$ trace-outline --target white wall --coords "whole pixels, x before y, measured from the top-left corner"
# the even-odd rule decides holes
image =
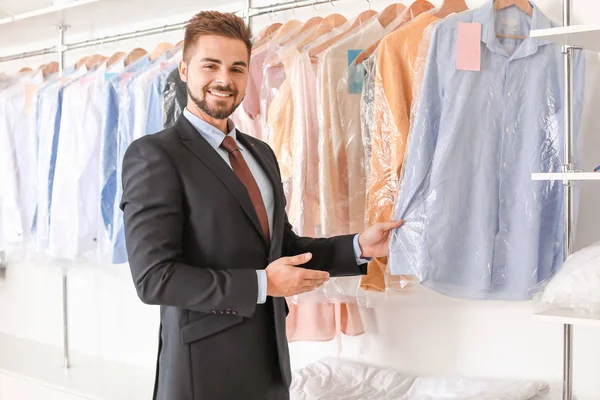
[[[543,379],[560,386],[562,375],[562,327],[533,321],[531,317],[537,306],[533,303],[474,302],[452,299],[421,289],[414,292],[395,295],[377,309],[364,311],[367,334],[354,338],[344,338],[342,356],[425,375],[459,375]],[[70,337],[73,350],[149,368],[154,368],[157,343],[158,308],[144,305],[136,297],[127,266],[105,266],[101,268],[76,264],[69,269],[69,289]],[[62,344],[61,266],[53,263],[34,261],[20,261],[11,264],[0,282],[0,332],[19,336],[58,346]],[[600,382],[595,373],[600,367],[600,330],[575,328],[575,390],[578,395],[600,398]],[[600,164],[600,137],[596,133],[600,127],[600,120],[592,113],[600,104],[599,67],[597,54],[588,54],[586,95],[587,103],[582,130],[584,167],[589,170]],[[578,249],[600,239],[600,213],[597,209],[600,185],[588,183],[583,185],[576,239]],[[67,62],[72,63],[82,56],[98,52],[109,55],[118,50],[128,51],[134,47],[144,47],[150,51],[160,41],[176,42],[182,38],[182,33],[173,33],[68,53]],[[295,343],[291,345],[293,366],[298,367],[323,356],[336,354],[336,343]],[[594,23],[600,21],[600,4],[594,0],[574,0],[575,23]],[[366,1],[343,0],[335,4],[335,11],[350,17],[369,7]],[[561,0],[539,0],[538,4],[548,16],[560,22]],[[157,21],[142,22],[106,32],[91,26],[88,37],[153,26]],[[15,71],[27,64],[34,66],[49,61],[48,57],[0,65],[6,71]],[[314,8],[309,7],[295,12],[295,18],[305,20],[315,14]],[[253,27],[257,30],[270,23],[270,16],[254,18]],[[373,9],[380,10],[390,2],[378,0],[370,2]],[[181,21],[181,15],[162,18],[160,24]],[[319,14],[324,15],[334,10],[330,5],[317,6]],[[274,18],[284,21],[294,16],[292,12],[282,12]],[[467,1],[471,7],[478,7],[483,1]],[[67,35],[67,42],[81,39]],[[432,0],[438,6],[442,1]],[[33,42],[30,48],[39,47]]]

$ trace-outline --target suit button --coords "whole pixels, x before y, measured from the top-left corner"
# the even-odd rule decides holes
[[[216,314],[216,310],[215,312],[213,309],[212,314]]]
[[[237,311],[233,310],[232,313],[233,315],[237,315]]]
[[[232,311],[228,310],[227,309],[226,314],[230,315],[228,314],[231,314],[231,312]]]
[[[225,314],[224,313],[222,310],[218,312],[221,314]]]

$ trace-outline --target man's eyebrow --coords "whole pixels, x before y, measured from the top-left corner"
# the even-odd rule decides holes
[[[208,57],[200,59],[200,62],[210,62],[221,65],[224,63],[220,60]],[[248,68],[248,66],[246,62],[242,61],[237,61],[232,64],[235,66],[242,66],[246,68]]]
[[[222,61],[218,60],[219,59],[209,58],[203,58],[199,61],[204,62],[212,62],[218,64],[222,64]]]

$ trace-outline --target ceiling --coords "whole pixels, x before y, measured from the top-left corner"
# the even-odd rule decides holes
[[[224,11],[235,11],[243,8],[245,0],[220,0],[219,6],[214,7],[214,0],[169,0],[168,12],[165,12],[165,1],[139,0],[0,0],[0,52],[0,56],[17,54],[54,46],[58,37],[56,25],[61,24],[68,27],[65,33],[65,43],[72,43],[82,40],[93,39],[110,35],[184,22],[200,10],[210,7]],[[9,17],[8,13],[23,16],[23,12],[28,18],[19,18],[15,21],[5,21]]]
[[[60,0],[56,1],[50,0],[0,0],[0,19],[16,15],[49,7],[55,4],[62,3],[67,3],[74,0]]]

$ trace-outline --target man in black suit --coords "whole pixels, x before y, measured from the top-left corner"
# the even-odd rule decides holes
[[[228,118],[243,99],[247,83],[251,46],[249,29],[238,16],[214,12],[202,12],[192,19],[186,29],[183,59],[179,66],[181,78],[187,84],[188,98],[187,108],[172,128],[134,141],[124,156],[122,209],[124,213],[126,240],[132,276],[139,296],[144,303],[161,305],[160,342],[154,400],[288,400],[291,375],[285,328],[287,309],[285,297],[309,291],[320,286],[330,277],[366,274],[365,259],[387,255],[389,230],[400,227],[401,221],[377,224],[360,234],[318,239],[299,237],[293,233],[285,212],[285,200],[276,156],[268,145],[236,130]]]

